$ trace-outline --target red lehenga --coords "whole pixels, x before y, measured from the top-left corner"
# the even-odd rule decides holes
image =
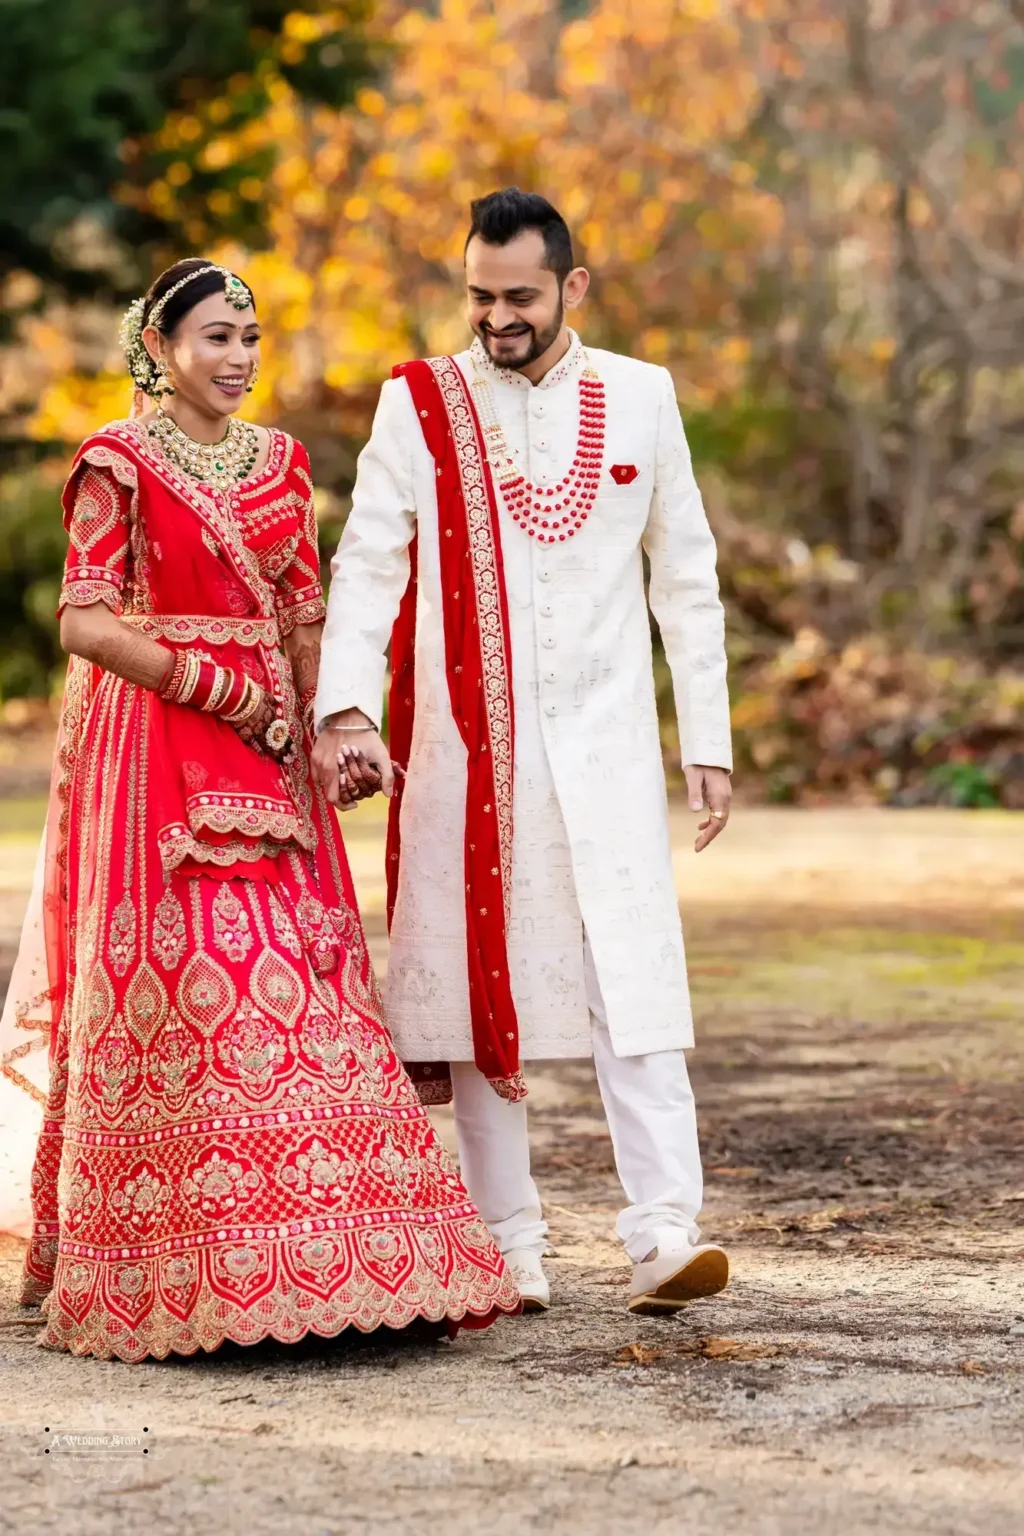
[[[46,1300],[45,1345],[126,1361],[256,1341],[407,1324],[419,1317],[478,1327],[518,1308],[518,1293],[393,1050],[384,1025],[335,815],[311,780],[306,749],[289,769],[259,755],[218,718],[175,704],[88,663],[71,661],[48,822],[45,924],[52,1032],[50,1086],[33,1173],[34,1228],[26,1264],[24,1300]],[[198,486],[167,462],[140,422],[117,422],[88,440],[79,453],[63,499],[70,544],[61,604],[105,603],[145,635],[198,649],[272,688],[302,738],[282,635],[323,617],[308,459],[301,445],[275,431],[267,467],[226,496]]]

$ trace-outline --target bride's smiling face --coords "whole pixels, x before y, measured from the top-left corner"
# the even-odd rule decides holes
[[[234,413],[241,405],[260,358],[260,329],[252,305],[240,311],[219,292],[202,299],[179,320],[171,336],[163,335],[151,326],[144,331],[144,341],[153,359],[167,363],[168,379],[178,397],[206,415],[223,416]]]

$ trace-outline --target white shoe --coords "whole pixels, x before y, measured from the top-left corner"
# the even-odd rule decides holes
[[[548,1310],[550,1304],[550,1287],[542,1266],[540,1256],[532,1249],[521,1248],[511,1250],[502,1256],[516,1283],[522,1299],[524,1312]]]
[[[634,1265],[629,1305],[630,1312],[661,1314],[676,1311],[692,1299],[715,1294],[724,1289],[729,1279],[729,1262],[725,1251],[716,1245],[706,1244],[655,1251],[655,1256]]]

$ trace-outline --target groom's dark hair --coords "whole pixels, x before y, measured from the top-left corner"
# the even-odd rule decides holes
[[[555,273],[561,286],[575,265],[571,236],[565,220],[549,201],[539,194],[525,192],[514,186],[493,192],[471,203],[472,224],[466,241],[466,248],[475,236],[491,245],[504,246],[525,231],[536,230],[543,237],[546,267]]]

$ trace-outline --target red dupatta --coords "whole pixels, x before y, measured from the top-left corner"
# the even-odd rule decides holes
[[[514,735],[509,628],[497,506],[480,423],[464,378],[449,356],[399,365],[392,376],[406,378],[427,446],[435,460],[446,671],[453,716],[467,751],[465,854],[467,955],[474,1061],[500,1096],[514,1102],[527,1094],[519,1060],[519,1032],[509,973],[507,941],[511,880]],[[389,701],[391,751],[398,761],[409,761],[415,709],[416,544],[412,544],[410,579],[392,636],[392,680]],[[389,810],[387,861],[389,928],[397,899],[401,846],[401,782]],[[450,1075],[446,1063],[412,1063],[407,1066],[423,1100],[446,1103],[451,1097]]]

